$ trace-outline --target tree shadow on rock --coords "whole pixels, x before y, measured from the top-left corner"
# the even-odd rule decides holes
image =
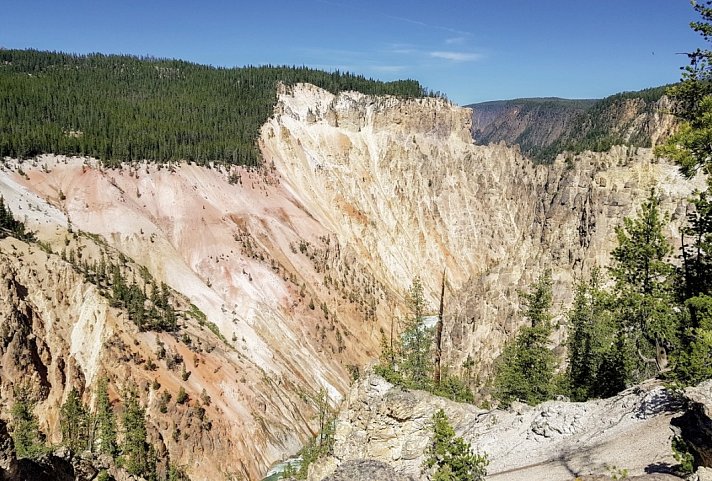
[[[656,473],[678,475],[678,465],[672,465],[666,462],[659,462],[657,463],[652,463],[645,467],[644,471],[648,474],[652,474]]]

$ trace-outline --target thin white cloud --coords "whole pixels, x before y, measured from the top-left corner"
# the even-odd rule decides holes
[[[480,60],[483,57],[482,54],[469,52],[440,51],[434,51],[430,53],[430,57],[448,60],[454,62],[468,62]]]
[[[455,37],[447,38],[445,41],[446,44],[451,45],[459,45],[464,43],[466,39],[464,36],[457,36],[459,37]]]
[[[389,55],[413,55],[417,54],[422,53],[422,49],[415,45],[408,43],[391,43],[384,46],[386,47],[380,52]]]
[[[366,13],[379,16],[383,18],[387,18],[415,25],[430,29],[445,31],[455,35],[466,36],[472,35],[471,32],[460,30],[442,25],[434,24],[418,20],[412,18],[394,15],[390,15],[348,3],[329,0],[315,0],[319,3],[345,8]]]
[[[332,56],[344,58],[362,58],[367,56],[368,52],[364,51],[333,48],[317,47],[302,47],[297,49],[307,55],[326,56]]]
[[[411,18],[384,14],[383,17],[389,18],[400,21],[416,25],[430,29],[434,29],[439,30],[446,31],[456,35],[463,36],[469,36],[473,33],[465,31],[452,28],[435,24],[433,24],[417,20]]]
[[[418,53],[418,50],[414,49],[402,48],[398,49],[393,49],[386,51],[389,53],[400,55],[409,55]]]

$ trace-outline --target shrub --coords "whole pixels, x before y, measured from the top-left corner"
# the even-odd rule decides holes
[[[183,387],[181,387],[177,396],[176,401],[177,404],[182,404],[186,403],[189,397],[187,393]]]
[[[459,437],[455,436],[455,432],[443,410],[439,409],[433,417],[433,427],[434,435],[425,464],[427,468],[435,468],[432,481],[483,481],[487,473],[486,468],[489,462],[486,454],[477,454],[472,451],[471,445]]]

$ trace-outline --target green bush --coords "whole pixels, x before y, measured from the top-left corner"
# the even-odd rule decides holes
[[[686,442],[679,436],[674,436],[671,443],[672,445],[673,455],[676,461],[678,461],[681,474],[688,475],[692,474],[695,470],[694,459]]]
[[[187,402],[189,397],[185,389],[181,386],[179,390],[179,392],[176,398],[176,403],[179,404],[183,404]]]
[[[455,432],[443,410],[439,409],[433,417],[433,439],[427,453],[428,457],[425,462],[426,468],[435,469],[432,479],[434,481],[483,481],[487,473],[487,466],[489,462],[486,454],[477,454],[472,451],[471,445],[455,435]]]

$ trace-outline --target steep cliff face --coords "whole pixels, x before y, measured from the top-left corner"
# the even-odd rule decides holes
[[[614,227],[621,224],[623,217],[633,215],[652,187],[661,192],[663,209],[674,217],[669,237],[676,240],[684,202],[695,186],[702,187],[701,178],[689,183],[680,177],[675,166],[654,159],[650,149],[617,147],[605,153],[584,153],[568,160],[560,156],[551,166],[536,166],[517,151],[501,145],[477,146],[471,141],[468,112],[435,99],[402,101],[374,99],[356,94],[334,96],[306,85],[282,92],[275,117],[263,128],[262,141],[265,154],[283,176],[283,182],[321,223],[336,233],[339,243],[366,259],[376,276],[398,293],[406,290],[415,276],[421,276],[431,295],[431,307],[444,269],[448,278],[445,331],[449,361],[457,367],[470,355],[486,371],[502,343],[518,326],[518,289],[526,287],[545,267],[553,270],[557,306],[569,302],[574,277],[587,275],[591,268],[606,265],[615,242]]]
[[[235,475],[257,479],[274,462],[298,450],[313,425],[313,395],[323,388],[335,403],[348,385],[348,365],[360,366],[376,356],[379,338],[376,318],[386,318],[380,305],[388,296],[358,260],[338,256],[338,246],[330,247],[330,232],[318,224],[282,189],[273,174],[240,170],[230,173],[184,165],[173,168],[143,167],[105,170],[83,160],[45,157],[35,165],[22,165],[23,177],[5,172],[2,181],[6,202],[53,247],[54,254],[44,254],[35,246],[24,246],[47,261],[12,255],[15,243],[6,247],[3,262],[9,280],[30,276],[22,287],[8,289],[8,312],[3,324],[12,356],[3,364],[6,402],[12,399],[12,386],[29,379],[41,402],[37,409],[52,440],[58,441],[57,409],[71,386],[87,387],[86,399],[90,401],[98,373],[109,373],[117,399],[130,384],[138,385],[152,422],[154,437],[196,479],[220,479]],[[125,314],[110,310],[111,296],[102,296],[57,253],[82,250],[77,264],[99,262],[103,254],[119,263],[122,255],[138,268],[127,279],[143,276],[139,267],[185,296],[180,311],[184,319],[177,334],[140,332]],[[188,392],[191,402],[180,406],[174,401],[181,386]],[[173,394],[167,413],[160,413],[162,392]],[[20,293],[31,293],[38,302],[27,308]],[[177,356],[183,361],[170,368],[169,361]],[[188,315],[196,310],[205,314],[205,319]],[[96,306],[97,312],[85,313],[86,306]],[[376,300],[365,301],[367,290]],[[159,350],[169,352],[159,361]],[[155,380],[161,392],[151,390]],[[82,240],[92,246],[74,245]],[[152,360],[156,367],[144,368]]]
[[[0,318],[2,329],[0,392],[2,396],[2,414],[7,417],[17,388],[29,389],[42,430],[50,443],[60,442],[59,409],[71,388],[77,388],[89,406],[93,405],[96,384],[100,375],[109,379],[111,397],[119,417],[122,393],[129,388],[133,388],[147,409],[149,420],[149,439],[161,455],[168,453],[172,463],[185,467],[199,479],[219,479],[237,475],[257,477],[262,469],[292,443],[296,448],[300,440],[298,435],[285,435],[285,424],[292,423],[289,432],[306,427],[304,419],[289,421],[291,409],[310,409],[298,400],[283,401],[278,390],[256,387],[261,383],[269,383],[269,373],[255,369],[246,357],[186,314],[193,311],[186,300],[177,299],[173,301],[180,314],[180,336],[167,333],[140,332],[124,310],[115,308],[100,286],[87,282],[74,265],[31,245],[5,238],[0,244],[2,275]],[[175,400],[181,386],[189,393],[188,401],[179,405]],[[80,255],[91,263],[91,246],[84,245]],[[231,453],[220,464],[210,463],[218,453]],[[161,397],[171,393],[173,401],[161,409]]]
[[[8,160],[0,172],[0,191],[19,219],[25,219],[53,253],[13,240],[3,240],[0,266],[4,281],[0,331],[3,340],[2,417],[12,399],[11,386],[26,376],[40,400],[37,411],[50,438],[58,441],[57,409],[71,386],[84,387],[86,402],[91,401],[98,377],[109,374],[112,394],[118,407],[120,392],[135,383],[148,410],[152,439],[196,479],[258,478],[270,464],[296,451],[316,426],[313,396],[323,388],[335,403],[347,390],[351,366],[362,366],[378,356],[381,333],[403,309],[403,294],[416,276],[422,277],[432,307],[445,269],[447,278],[445,333],[446,362],[458,369],[469,355],[485,376],[504,341],[518,328],[518,292],[548,266],[553,269],[557,307],[571,300],[571,280],[606,262],[614,240],[613,228],[634,211],[654,185],[663,195],[663,208],[677,219],[668,235],[675,240],[684,200],[701,180],[684,181],[670,163],[655,162],[649,149],[618,147],[607,153],[582,154],[567,162],[561,157],[552,166],[535,166],[515,149],[502,145],[476,146],[470,137],[470,112],[436,99],[403,100],[344,93],[337,96],[307,84],[281,89],[275,114],[261,130],[260,145],[267,164],[261,170],[202,168],[187,164],[160,166],[145,163],[105,170],[93,160],[47,156],[25,163]],[[136,278],[144,271],[173,288],[181,319],[178,334],[140,332],[110,297],[60,257],[62,249],[80,249],[86,262],[124,258]],[[187,406],[170,403],[165,414],[160,407],[160,392],[177,393],[182,386],[191,397]],[[157,356],[161,344],[181,357],[189,378]],[[203,407],[209,423],[197,416]]]

